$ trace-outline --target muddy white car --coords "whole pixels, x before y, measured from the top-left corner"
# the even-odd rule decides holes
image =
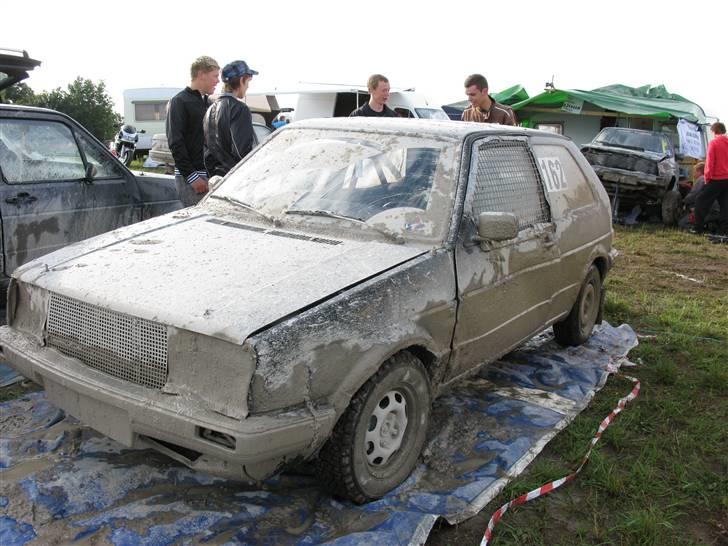
[[[14,273],[9,293],[7,325],[0,330],[3,356],[22,373],[45,387],[49,398],[72,415],[127,446],[152,447],[189,466],[242,480],[262,480],[293,462],[314,458],[323,484],[342,497],[361,503],[381,496],[407,478],[422,449],[432,400],[443,388],[497,358],[552,324],[557,341],[568,346],[583,343],[601,317],[604,280],[614,257],[608,197],[592,170],[570,139],[536,131],[479,124],[417,120],[338,119],[305,121],[285,127],[239,164],[200,205],[86,240],[28,263]]]

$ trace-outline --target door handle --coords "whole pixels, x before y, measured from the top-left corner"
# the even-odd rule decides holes
[[[20,192],[14,197],[9,197],[5,199],[5,202],[11,204],[19,206],[22,204],[26,204],[34,202],[37,200],[37,197],[33,196],[26,192]]]

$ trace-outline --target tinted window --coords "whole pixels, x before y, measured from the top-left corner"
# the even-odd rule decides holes
[[[507,212],[517,215],[520,229],[536,224],[550,221],[549,207],[545,199],[541,181],[534,160],[525,143],[518,141],[496,141],[476,144],[473,164],[475,168],[473,209],[476,216],[483,212]],[[471,173],[471,185],[474,180]]]
[[[103,150],[99,149],[98,144],[94,142],[82,133],[78,132],[77,134],[85,155],[88,162],[92,164],[96,167],[96,173],[95,178],[120,178],[125,175],[117,159],[112,157]]]
[[[71,131],[68,127],[58,122],[31,120],[14,120],[0,119],[0,167],[6,180],[11,183],[20,183],[77,180],[85,176],[84,167],[78,147]]]

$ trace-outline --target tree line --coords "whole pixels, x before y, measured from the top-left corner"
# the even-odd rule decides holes
[[[65,88],[58,88],[48,91],[37,93],[25,83],[18,83],[3,91],[0,102],[9,102],[15,104],[41,107],[53,109],[64,113],[70,116],[80,123],[97,138],[103,142],[110,140],[114,135],[123,119],[121,115],[114,111],[113,103],[102,80],[97,83],[87,79],[78,77]]]

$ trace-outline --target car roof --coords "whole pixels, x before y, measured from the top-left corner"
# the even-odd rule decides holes
[[[0,103],[0,110],[3,110],[15,112],[26,112],[35,113],[52,114],[67,116],[61,112],[52,109],[25,105],[21,105]]]
[[[41,64],[41,62],[29,57],[27,51],[16,50],[0,48],[0,79],[0,91],[9,87],[27,78],[29,72]]]
[[[398,118],[344,117],[346,118],[326,118],[308,119],[295,122],[284,127],[284,131],[298,128],[352,130],[367,132],[383,132],[416,136],[425,136],[455,140],[462,140],[472,134],[480,134],[486,136],[493,134],[554,137],[556,139],[570,140],[565,137],[544,131],[502,125],[462,121]]]

